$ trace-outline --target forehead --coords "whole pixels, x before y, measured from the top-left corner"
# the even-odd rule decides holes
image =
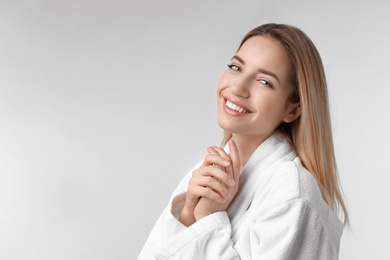
[[[287,80],[290,74],[290,64],[288,56],[282,44],[278,41],[268,36],[253,36],[246,41],[240,48],[237,53],[244,61],[246,65],[259,68],[257,69],[265,69],[271,71],[276,74],[280,77]]]

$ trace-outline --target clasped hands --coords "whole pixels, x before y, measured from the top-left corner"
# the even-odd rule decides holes
[[[180,220],[184,225],[189,226],[195,222],[206,216],[219,211],[225,211],[228,207],[237,193],[240,173],[241,173],[241,166],[239,154],[237,147],[233,140],[228,141],[230,152],[228,155],[222,148],[213,146],[208,148],[208,154],[199,168],[193,171],[186,194],[186,202],[180,214]]]

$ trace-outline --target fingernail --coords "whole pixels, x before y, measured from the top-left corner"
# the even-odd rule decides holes
[[[235,185],[235,181],[233,179],[229,179],[228,182],[229,185],[234,186]]]
[[[225,160],[223,160],[223,164],[226,166],[227,166],[231,163],[229,161]]]

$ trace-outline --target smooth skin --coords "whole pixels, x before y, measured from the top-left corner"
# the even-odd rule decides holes
[[[186,203],[181,212],[179,220],[185,225],[189,226],[206,216],[219,211],[225,211],[233,200],[237,193],[239,182],[239,177],[243,168],[256,148],[273,133],[282,122],[290,123],[300,116],[300,103],[291,103],[290,98],[292,91],[292,86],[290,76],[290,63],[284,48],[278,41],[266,36],[254,36],[246,41],[241,47],[231,61],[226,72],[222,76],[217,88],[218,122],[223,129],[232,133],[234,137],[228,142],[230,153],[228,154],[220,147],[210,147],[202,165],[193,172],[186,195]],[[226,106],[227,100],[244,109],[244,112],[237,112]]]
[[[189,226],[195,222],[208,215],[218,211],[225,211],[230,204],[238,190],[239,178],[241,171],[241,164],[238,149],[233,140],[228,141],[230,152],[228,155],[224,150],[219,147],[214,146],[208,148],[208,154],[205,158],[203,163],[199,168],[194,171],[190,180],[186,196],[186,203],[180,215],[180,220],[184,225]]]

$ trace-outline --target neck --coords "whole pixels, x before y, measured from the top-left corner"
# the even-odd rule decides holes
[[[258,146],[266,140],[270,135],[263,136],[243,135],[237,134],[233,134],[233,139],[237,146],[239,153],[241,161],[241,167],[243,168],[246,164]]]

